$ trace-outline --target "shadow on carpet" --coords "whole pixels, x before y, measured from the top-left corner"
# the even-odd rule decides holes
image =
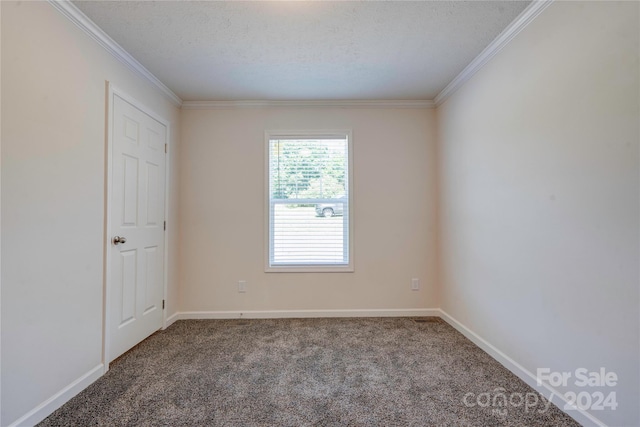
[[[41,426],[574,426],[578,424],[450,326],[437,318],[358,318],[352,319],[190,320],[177,322],[166,330],[156,333],[113,362],[106,374],[42,422]]]

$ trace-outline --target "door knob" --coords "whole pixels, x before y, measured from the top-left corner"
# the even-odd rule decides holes
[[[115,236],[113,239],[113,244],[115,245],[122,244],[126,243],[126,239],[125,237]]]

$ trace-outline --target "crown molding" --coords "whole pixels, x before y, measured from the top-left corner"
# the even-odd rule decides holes
[[[474,75],[485,65],[517,35],[555,0],[533,0],[496,38],[459,74],[438,94],[434,100],[435,105],[439,106]]]
[[[485,65],[520,32],[555,0],[535,0],[504,30],[459,74],[432,100],[270,100],[222,101],[184,101],[179,97],[110,37],[81,11],[69,0],[47,0],[52,6],[87,34],[111,54],[136,74],[156,87],[176,106],[185,109],[239,109],[243,108],[292,107],[300,107],[361,108],[435,108],[440,105],[481,69]]]
[[[87,34],[107,51],[131,70],[137,75],[150,83],[158,89],[177,107],[181,107],[183,100],[179,97],[110,37],[69,0],[47,0],[53,7]]]
[[[336,108],[435,108],[435,103],[431,100],[247,100],[243,101],[185,101],[181,104],[183,109],[231,109],[254,108],[267,108],[271,107],[294,108],[306,107],[319,108],[323,107]]]

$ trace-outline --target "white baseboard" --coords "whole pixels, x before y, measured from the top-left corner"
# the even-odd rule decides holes
[[[68,401],[103,375],[104,371],[104,365],[100,364],[89,371],[47,400],[8,426],[11,427],[20,427],[33,426],[43,420]]]
[[[172,325],[174,322],[181,319],[181,313],[179,312],[177,312],[167,318],[163,329],[165,329]]]
[[[562,393],[548,384],[543,383],[538,385],[537,376],[519,364],[490,343],[444,311],[439,309],[439,316],[471,341],[491,356],[502,365],[521,379],[536,391],[543,395],[562,411],[566,413],[583,426],[591,426],[606,427],[606,424],[584,410],[577,408],[576,410],[566,411],[563,408],[567,401]]]
[[[358,309],[356,310],[281,310],[259,311],[199,311],[183,312],[177,313],[171,317],[172,323],[176,320],[191,319],[237,319],[241,318],[254,319],[299,318],[342,318],[365,317],[413,317],[434,316],[438,317],[440,313],[439,309]],[[169,325],[169,318],[167,321]]]
[[[368,317],[440,317],[450,325],[508,369],[535,390],[543,395],[562,410],[566,401],[562,393],[547,384],[538,385],[536,376],[476,333],[441,309],[434,308],[430,309],[369,309],[347,310],[283,310],[261,311],[203,311],[177,312],[166,319],[166,328],[178,320],[195,319],[242,319],[313,318],[345,318]],[[100,364],[22,417],[8,426],[15,427],[33,426],[44,419],[104,374],[104,365]],[[582,425],[603,427],[607,425],[584,410],[577,409],[566,413]]]

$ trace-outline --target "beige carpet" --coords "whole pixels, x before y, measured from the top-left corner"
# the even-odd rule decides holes
[[[575,422],[451,327],[438,318],[367,318],[360,319],[197,320],[181,321],[147,339],[113,363],[108,373],[42,422],[41,426],[408,426],[575,426]]]

